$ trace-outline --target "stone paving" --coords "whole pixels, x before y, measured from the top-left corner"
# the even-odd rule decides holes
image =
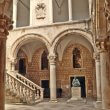
[[[6,104],[5,106],[5,110],[99,110],[94,108],[94,103],[93,105],[94,102],[93,101],[89,101],[85,103],[76,102],[74,103],[68,103],[65,101],[59,101],[56,103],[49,102],[45,101],[46,102],[42,102],[38,104],[32,106],[19,104],[14,105],[12,104]]]

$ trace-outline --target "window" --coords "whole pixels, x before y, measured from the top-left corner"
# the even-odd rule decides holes
[[[47,54],[45,50],[42,54],[41,59],[41,70],[49,69],[48,68],[48,63]]]
[[[19,27],[25,26],[29,26],[30,20],[30,0],[18,0],[17,7],[17,22],[16,26]]]
[[[69,17],[68,12],[68,0],[53,0],[53,21],[56,22],[61,22],[68,21]]]
[[[78,48],[74,48],[73,53],[73,68],[81,68],[81,54],[79,49]]]
[[[90,18],[89,17],[89,0],[72,0],[72,10],[73,20],[82,20]]]

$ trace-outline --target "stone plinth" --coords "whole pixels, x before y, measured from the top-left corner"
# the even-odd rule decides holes
[[[72,87],[71,90],[71,97],[72,95],[71,99],[70,99],[66,102],[71,102],[83,100],[81,98],[81,87]]]
[[[71,99],[76,100],[81,99],[81,87],[72,87],[71,90],[71,95],[72,95]]]

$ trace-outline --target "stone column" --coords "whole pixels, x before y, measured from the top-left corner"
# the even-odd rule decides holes
[[[109,66],[108,61],[110,63],[110,60],[108,56],[109,56],[108,51],[107,39],[103,39],[105,40],[100,40],[98,43],[100,50],[100,58],[101,72],[101,83],[102,97],[102,108],[106,110],[106,109],[110,109],[110,78],[109,80],[110,76],[109,74],[110,70],[109,72],[110,65]]]
[[[102,105],[103,109],[110,109],[110,83],[107,71],[107,59],[108,61],[107,56],[107,51],[103,51],[100,53],[101,61],[101,80],[102,94]]]
[[[73,20],[72,11],[72,0],[68,0],[68,4],[69,14],[69,21],[72,21]]]
[[[5,61],[6,57],[6,38],[8,37],[6,37],[8,34],[8,30],[11,29],[12,26],[9,24],[11,24],[11,20],[6,16],[5,17],[2,13],[0,16],[0,110],[4,110],[4,106],[5,100],[4,101],[5,97],[5,88],[4,90],[5,86],[5,65],[6,59]]]
[[[97,101],[101,101],[102,100],[101,97],[102,97],[101,90],[101,73],[100,68],[101,70],[100,65],[100,53],[96,53],[95,57],[96,69],[96,79],[97,93]]]
[[[56,96],[56,60],[55,62],[56,56],[49,56],[50,70],[50,101],[55,102],[57,101]]]
[[[5,64],[6,50],[6,36],[0,35],[0,109],[3,110],[4,110],[4,96],[5,94],[4,95],[5,89],[4,91],[5,83]]]
[[[13,0],[13,18],[14,24],[13,22],[13,27],[16,28],[16,25],[17,21],[16,23],[17,19],[17,0]]]

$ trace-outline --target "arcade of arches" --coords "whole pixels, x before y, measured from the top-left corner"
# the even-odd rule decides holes
[[[63,39],[58,41],[56,44],[57,44],[55,48],[56,52],[55,53],[56,58],[53,60],[55,60],[56,72],[55,71],[56,77],[56,93],[57,97],[67,98],[71,97],[71,90],[70,92],[72,78],[75,76],[79,78],[82,83],[82,97],[95,98],[96,96],[96,90],[95,83],[96,85],[95,78],[95,61],[93,58],[93,48],[92,46],[86,38],[85,38],[77,33],[78,34],[73,34],[71,33],[63,37]],[[45,44],[41,41],[37,39],[33,41],[27,40],[27,43],[23,43],[22,41],[22,45],[17,52],[16,57],[16,62],[14,65],[15,71],[17,71],[21,74],[28,78],[30,80],[42,87],[45,88],[44,93],[45,95],[43,96],[49,98],[50,96],[51,85],[50,84],[50,63],[49,54],[50,54]],[[46,82],[43,84],[41,83]],[[67,42],[66,44],[64,43]]]
[[[110,47],[110,4],[109,0],[86,0],[82,3],[78,0],[61,0],[62,2],[50,0],[26,0],[19,0],[19,2],[16,0],[8,0],[1,0],[0,3],[0,94],[0,110],[4,110],[5,96],[4,88],[5,86],[5,69],[7,70],[7,74],[10,73],[14,76],[17,71],[25,77],[44,89],[44,98],[50,98],[51,102],[56,102],[57,98],[63,97],[64,98],[71,98],[71,93],[70,89],[72,85],[72,81],[74,77],[78,78],[81,84],[81,98],[93,98],[96,100],[96,104],[101,104],[101,108],[105,109],[110,109]],[[12,29],[12,21],[8,16],[12,17],[14,24],[14,29],[8,33],[9,30]],[[13,3],[13,9],[11,8]],[[7,38],[7,44],[5,43]],[[64,9],[65,11],[61,10]]]

